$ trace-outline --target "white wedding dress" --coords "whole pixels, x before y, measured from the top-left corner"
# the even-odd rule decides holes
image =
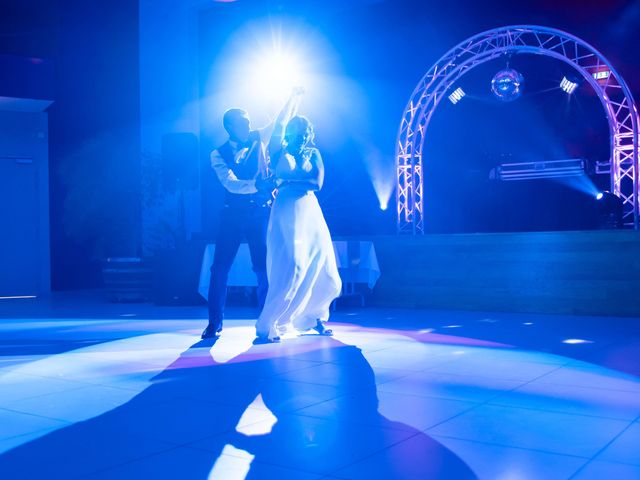
[[[294,331],[303,332],[317,326],[317,320],[328,321],[330,304],[341,293],[341,280],[338,273],[335,254],[327,225],[315,194],[306,185],[281,183],[271,211],[267,235],[267,271],[269,286],[263,310],[256,324],[257,335],[272,339]],[[278,161],[287,162],[295,162],[289,154],[283,154]],[[310,169],[309,154],[302,166]]]

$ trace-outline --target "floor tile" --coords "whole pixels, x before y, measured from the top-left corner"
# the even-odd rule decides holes
[[[578,472],[575,476],[571,477],[571,480],[602,480],[606,479],[625,480],[636,480],[640,479],[640,467],[638,466],[616,463],[600,461],[592,461],[583,469]]]
[[[392,423],[387,426],[392,428],[424,430],[468,410],[476,405],[471,402],[434,398],[425,398],[413,395],[408,395],[385,392],[378,392],[377,398],[360,392],[355,394],[324,402],[296,411],[296,414],[347,422],[369,425],[381,425],[381,417]]]
[[[275,376],[274,378],[282,380],[324,385],[333,386],[340,388],[346,391],[356,390],[374,384],[382,384],[395,379],[403,377],[413,372],[403,370],[379,368],[373,369],[369,366],[365,365],[363,360],[359,359],[350,364],[322,363],[318,363],[313,366],[284,373]]]
[[[63,421],[34,415],[17,412],[4,409],[0,409],[0,440],[18,436],[67,425],[69,423]]]
[[[469,466],[480,479],[494,480],[501,479],[535,480],[539,479],[552,480],[567,480],[571,475],[588,462],[586,458],[555,454],[518,448],[513,448],[436,436],[433,438],[454,453]]]
[[[336,471],[333,475],[344,479],[393,480],[425,479],[446,480],[450,479],[463,480],[471,480],[477,478],[475,473],[463,460],[437,441],[424,434],[420,434],[374,454],[358,462]]]
[[[437,350],[416,342],[410,343],[402,347],[395,347],[364,354],[367,361],[374,369],[380,368],[398,369],[412,371],[421,371],[434,366],[448,363],[456,358],[443,354],[441,350]]]
[[[534,449],[547,452],[586,457],[593,456],[625,428],[629,422],[602,418],[565,414],[518,408],[484,405],[472,410],[429,430],[430,434],[521,448]]]
[[[252,455],[245,452],[245,457],[226,455],[217,456],[201,450],[182,447],[135,462],[128,463],[119,467],[101,472],[88,478],[88,480],[120,480],[148,478],[173,480],[179,478],[241,480],[248,478],[275,478],[285,480],[314,480],[319,479],[320,475],[300,471],[255,461]]]
[[[37,439],[64,427],[64,425],[56,427],[48,428],[43,430],[39,430],[35,432],[15,436],[0,440],[0,455],[10,450]]]
[[[57,430],[18,446],[0,455],[0,472],[8,472],[7,478],[14,480],[43,478],[62,479],[78,478],[102,469],[147,456],[171,448],[171,444],[150,439],[137,437],[107,429],[93,423],[80,422]]]
[[[297,415],[281,415],[268,435],[249,436],[231,432],[215,435],[189,445],[191,447],[206,450],[217,455],[221,453],[226,445],[230,444],[243,451],[251,452],[255,456],[255,460],[288,468],[322,474],[328,474],[335,470],[342,468],[396,443],[420,433],[416,430],[404,430],[388,428],[388,423],[375,426],[361,425]]]
[[[589,387],[613,390],[624,392],[632,392],[640,395],[640,379],[638,377],[595,365],[579,366],[568,365],[550,373],[541,378],[540,382],[563,385]]]
[[[510,361],[508,362],[497,361],[493,359],[474,356],[463,356],[456,361],[446,363],[429,368],[429,372],[458,375],[477,376],[497,379],[509,381],[516,381],[525,382],[533,380],[547,374],[559,368],[558,365],[533,362]]]
[[[538,363],[552,365],[563,366],[569,364],[573,361],[572,358],[560,355],[550,353],[531,350],[526,350],[512,347],[510,348],[474,348],[466,349],[464,356],[467,357],[489,360],[496,363],[509,363],[513,362]]]
[[[505,392],[521,386],[522,382],[503,380],[479,376],[446,374],[436,373],[428,370],[424,372],[414,373],[399,379],[387,382],[379,386],[379,391],[385,392],[398,393],[480,402],[489,400]]]
[[[602,452],[598,455],[597,460],[625,463],[631,464],[640,467],[640,423],[634,422]]]
[[[514,390],[500,395],[491,400],[490,404],[538,409],[542,410],[595,416],[632,421],[640,415],[640,395],[621,395],[619,391],[615,391],[597,388],[559,385],[546,383],[542,381],[534,381]]]
[[[81,388],[86,387],[88,383],[50,378],[46,378],[14,372],[10,372],[5,374],[0,374],[0,408],[4,407],[14,402],[53,393],[69,391]]]
[[[125,404],[137,394],[129,390],[97,385],[89,385],[81,388],[48,394],[12,402],[6,404],[7,409],[69,422],[76,422],[90,419]]]
[[[153,403],[153,392],[146,395],[137,397],[131,402],[96,419],[93,423],[101,425],[110,430],[112,435],[124,434],[164,441],[172,444],[179,445],[195,441],[213,434],[233,430],[236,426],[246,408],[234,406],[217,404],[205,400],[185,399],[177,399],[160,403]],[[248,400],[247,405],[252,402]]]

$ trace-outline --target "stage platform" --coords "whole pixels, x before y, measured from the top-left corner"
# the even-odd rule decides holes
[[[338,309],[332,319],[335,337],[301,336],[273,345],[252,346],[255,312],[249,309],[230,309],[223,338],[215,345],[198,339],[206,317],[205,307],[158,307],[148,304],[108,304],[99,293],[57,294],[48,299],[0,301],[0,478],[23,479],[308,479],[570,479],[640,479],[640,319],[388,308]]]
[[[382,275],[374,292],[373,301],[377,306],[477,310],[536,313],[595,315],[640,316],[640,232],[631,230],[609,230],[605,231],[468,234],[375,237],[374,241]]]

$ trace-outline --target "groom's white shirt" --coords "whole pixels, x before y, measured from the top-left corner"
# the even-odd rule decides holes
[[[241,194],[252,194],[258,192],[255,183],[255,179],[238,179],[234,172],[228,167],[217,148],[210,153],[211,165],[224,188],[232,193]],[[241,163],[245,161],[249,152],[248,147],[240,148],[238,143],[231,140],[229,142],[234,154],[234,158],[237,163]],[[266,138],[267,129],[271,126],[258,130],[261,140],[257,146],[260,150],[258,154],[259,158],[260,168],[266,167],[266,156],[264,143],[263,139]]]

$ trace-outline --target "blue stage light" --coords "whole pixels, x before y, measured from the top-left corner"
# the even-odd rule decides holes
[[[452,102],[451,103],[455,105],[457,103],[466,95],[464,91],[461,87],[458,87],[453,93],[449,95],[448,99]]]
[[[568,79],[567,77],[563,77],[563,78],[560,84],[560,88],[565,92],[570,95],[575,91],[578,86],[578,82],[573,80]]]
[[[389,158],[373,146],[367,146],[363,156],[364,164],[370,177],[371,181],[379,203],[379,207],[383,212],[388,209],[389,203],[395,187],[395,164],[392,158]]]
[[[604,196],[605,195],[601,192],[598,192],[596,195],[596,199],[599,200],[601,200]]]

